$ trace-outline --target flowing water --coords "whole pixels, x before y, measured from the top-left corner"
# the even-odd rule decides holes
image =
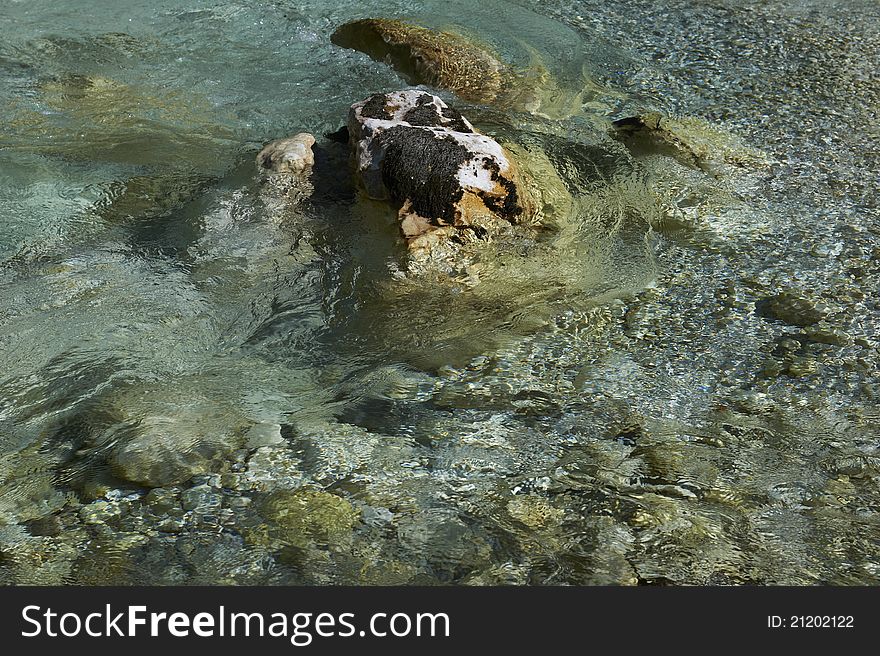
[[[432,2],[155,2],[4,0],[0,10],[0,582],[15,584],[738,584],[877,584],[880,580],[880,394],[877,290],[880,286],[880,130],[880,12],[873,1],[636,0]],[[351,102],[406,86],[390,67],[329,43],[332,30],[351,19],[390,16],[472,36],[545,86],[536,114],[474,104],[437,92],[490,136],[540,155],[546,174],[566,190],[560,229],[548,245],[492,256],[478,285],[398,275],[404,256],[387,210],[359,199],[339,161],[315,170],[324,190],[297,206],[279,201],[259,178],[253,159],[264,142],[305,130],[319,136],[343,125]],[[708,167],[670,148],[609,138],[608,121],[647,111],[683,117],[681,135],[726,163]]]

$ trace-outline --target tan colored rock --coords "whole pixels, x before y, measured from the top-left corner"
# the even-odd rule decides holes
[[[314,156],[312,148],[315,143],[315,137],[308,133],[299,133],[291,137],[274,141],[266,145],[257,156],[257,164],[259,168],[277,173],[289,173],[297,176],[309,174],[314,164]]]
[[[540,54],[526,43],[519,44],[529,55],[529,64],[513,66],[503,60],[491,47],[464,33],[434,30],[393,19],[372,18],[353,21],[340,26],[331,37],[333,44],[363,52],[375,60],[390,65],[411,85],[423,85],[451,91],[464,100],[543,115],[549,118],[561,118],[581,113],[585,102],[590,102],[597,97],[612,97],[620,94],[585,75],[582,87],[568,88],[561,86],[551,73]],[[608,108],[600,102],[601,112]]]
[[[453,33],[433,30],[390,19],[364,19],[347,23],[336,30],[331,37],[333,44],[361,51],[378,61],[387,62],[412,85],[423,84],[452,91],[465,100],[487,103],[493,102],[501,93],[507,78],[513,76],[512,70],[500,61],[489,48]]]

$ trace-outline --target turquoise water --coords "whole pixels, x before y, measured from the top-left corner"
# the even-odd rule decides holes
[[[0,508],[0,580],[7,583],[722,584],[876,584],[880,575],[878,380],[878,71],[880,20],[873,2],[618,2],[347,3],[227,2],[4,2],[0,20]],[[542,116],[483,106],[438,92],[488,134],[546,153],[575,200],[571,232],[547,250],[500,258],[509,273],[489,275],[482,287],[394,284],[393,267],[405,257],[381,209],[357,200],[343,170],[328,176],[331,191],[294,209],[271,197],[258,177],[253,158],[264,142],[305,130],[319,136],[344,124],[350,103],[406,85],[387,65],[330,44],[330,33],[344,21],[384,15],[473,35],[519,70],[541,65],[555,82]],[[656,149],[629,150],[606,135],[607,121],[644,111],[699,117],[762,156],[708,171]]]

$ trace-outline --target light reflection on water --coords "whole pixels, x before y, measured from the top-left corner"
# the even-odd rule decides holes
[[[877,315],[865,290],[877,289],[877,236],[858,207],[828,228],[827,198],[874,209],[848,168],[866,141],[830,159],[811,150],[778,168],[716,178],[657,154],[633,157],[605,135],[596,116],[618,117],[645,107],[696,112],[727,120],[776,157],[789,155],[799,133],[760,134],[760,111],[783,111],[793,97],[812,102],[802,129],[828,109],[809,78],[794,80],[787,96],[753,96],[749,106],[717,92],[685,57],[728,64],[713,79],[735,81],[737,66],[691,38],[680,26],[700,19],[681,1],[651,44],[624,8],[552,2],[532,10],[492,1],[464,13],[456,3],[357,3],[154,3],[148,8],[92,1],[97,21],[61,5],[15,4],[0,22],[4,133],[0,138],[0,286],[0,580],[11,583],[719,583],[877,583]],[[352,203],[352,191],[328,168],[325,191],[298,209],[285,208],[261,186],[251,161],[262,142],[304,129],[319,134],[338,129],[351,102],[402,83],[388,67],[329,44],[330,31],[345,20],[375,14],[403,16],[440,28],[457,23],[521,67],[540,59],[568,92],[553,98],[555,110],[582,102],[585,111],[563,119],[517,115],[448,99],[491,135],[544,152],[575,199],[560,231],[545,249],[496,256],[477,287],[394,281],[388,266],[402,257],[383,211]],[[803,327],[792,314],[758,317],[754,305],[784,287],[808,294],[813,286],[822,321]],[[804,174],[811,157],[854,185],[799,190],[788,181]],[[814,39],[809,28],[790,18],[784,57],[796,60]],[[762,21],[735,13],[722,37],[756,34]],[[853,70],[853,94],[871,94]],[[832,29],[838,9],[819,5]],[[673,50],[645,63],[651,48]]]

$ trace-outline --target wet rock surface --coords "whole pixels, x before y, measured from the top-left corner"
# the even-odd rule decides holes
[[[452,236],[456,229],[469,229],[481,237],[499,231],[501,224],[520,222],[527,209],[523,188],[518,184],[515,164],[500,144],[476,131],[466,119],[439,98],[416,90],[410,90],[372,96],[352,106],[349,125],[358,174],[368,195],[375,199],[390,199],[399,209],[401,232],[411,245],[418,237],[448,226],[447,235]]]
[[[688,165],[721,175],[719,169],[725,165],[738,167],[761,168],[768,166],[770,161],[767,155],[745,144],[730,133],[722,130],[703,119],[695,117],[669,117],[656,112],[643,114],[616,120],[611,124],[615,134],[637,152],[646,149],[665,149],[674,157]]]

